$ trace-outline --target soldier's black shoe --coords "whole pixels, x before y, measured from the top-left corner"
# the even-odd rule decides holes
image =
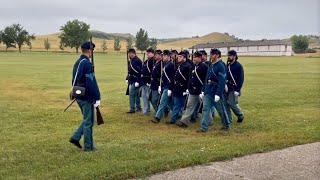
[[[136,112],[141,112],[142,111],[141,107],[140,109],[137,109]]]
[[[92,152],[97,151],[97,148],[93,147],[92,149],[84,149],[84,152]]]
[[[155,117],[150,121],[154,123],[159,123],[160,121],[160,119],[159,119]]]
[[[175,124],[178,126],[182,128],[187,128],[189,126],[184,123],[180,121],[179,121]]]
[[[228,131],[230,130],[230,127],[228,126],[224,126],[219,130]]]
[[[126,112],[128,114],[132,114],[136,112],[134,111],[130,111]]]
[[[237,123],[242,123],[244,119],[244,117],[240,117],[242,118],[238,118]]]
[[[200,129],[195,132],[200,133],[206,133],[208,131],[202,130],[204,129]]]
[[[82,147],[80,143],[78,143],[80,142],[76,140],[71,138],[69,141],[71,143],[77,147],[81,149],[82,149]]]
[[[166,124],[172,125],[177,123],[170,121],[166,122]]]

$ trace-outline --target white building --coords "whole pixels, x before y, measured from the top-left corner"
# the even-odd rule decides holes
[[[215,43],[199,44],[194,46],[188,49],[206,50],[208,54],[212,48],[216,48],[220,50],[222,54],[222,55],[226,55],[229,50],[233,50],[237,51],[238,55],[241,56],[292,56],[293,54],[291,43],[289,41],[279,40],[265,40],[253,41],[245,40],[247,41],[229,42]]]

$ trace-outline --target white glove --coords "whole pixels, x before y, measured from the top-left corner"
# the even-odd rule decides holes
[[[216,102],[218,102],[220,99],[221,98],[217,95],[215,95],[214,100]]]
[[[152,85],[148,83],[146,85],[149,87]]]
[[[204,92],[201,92],[201,94],[199,96],[201,100],[202,100],[204,96]]]
[[[225,90],[226,94],[228,91],[228,87],[229,86],[225,85]]]
[[[135,87],[139,87],[139,83],[137,82],[135,82]]]
[[[161,94],[161,86],[159,86],[158,89],[158,93]]]
[[[234,90],[234,95],[237,96],[241,95],[240,94],[239,92],[235,91]]]
[[[127,83],[125,84],[128,84],[128,80],[124,81]]]
[[[189,90],[187,88],[186,93],[189,94]]]
[[[183,96],[185,96],[189,94],[187,92],[183,92]]]
[[[100,100],[97,100],[94,105],[95,108],[99,106],[100,106],[101,102]]]
[[[173,91],[169,90],[166,92],[168,93],[168,97],[170,97],[172,93],[172,92]]]

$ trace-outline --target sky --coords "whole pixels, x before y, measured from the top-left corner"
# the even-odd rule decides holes
[[[147,29],[149,37],[162,38],[188,37],[195,36],[202,36],[212,32],[226,32],[242,39],[272,39],[287,38],[294,34],[309,34],[320,35],[320,0],[218,0],[185,0],[181,1],[167,0],[116,0],[110,1],[104,0],[53,0],[49,1],[41,0],[0,0],[0,30],[9,25],[16,23],[23,25],[28,31],[37,35],[49,34],[59,32],[60,27],[70,20],[77,19],[90,24],[90,30],[98,30],[106,32],[129,33],[135,35],[139,28]]]

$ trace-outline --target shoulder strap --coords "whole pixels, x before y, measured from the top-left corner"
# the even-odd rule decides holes
[[[151,60],[147,59],[146,64],[147,68],[149,73],[151,73],[151,71],[149,67],[149,61]]]
[[[230,63],[228,66],[229,73],[235,85],[236,87],[237,85],[237,83],[236,83],[230,68]]]
[[[197,72],[197,68],[196,66],[194,70],[195,72],[196,76],[200,83],[203,85],[203,83]]]
[[[171,82],[171,81],[168,76],[166,72],[166,67],[164,67],[163,71],[165,76],[169,82],[170,84]]]
[[[130,66],[134,72],[139,73],[132,65],[131,60],[130,61]]]
[[[184,75],[182,73],[180,69],[180,65],[178,68],[178,71],[182,78],[186,81],[186,79]]]
[[[85,60],[85,58],[81,60],[78,65],[74,79],[73,84],[72,82],[72,87],[74,87],[77,77],[79,68],[81,63]]]

